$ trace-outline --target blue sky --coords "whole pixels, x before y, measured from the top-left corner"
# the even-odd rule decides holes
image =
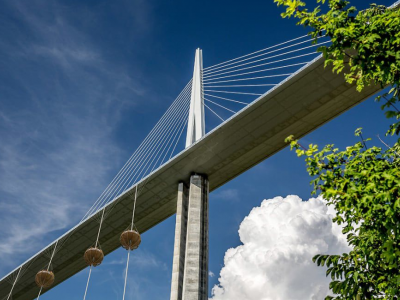
[[[280,10],[271,0],[255,1],[156,1],[150,0],[86,1],[2,0],[0,6],[0,278],[77,223],[179,93],[192,75],[194,52],[197,47],[202,48],[205,67],[297,37],[305,33],[303,28],[295,26],[295,21],[279,18]],[[216,275],[210,278],[210,289],[216,284],[226,250],[239,245],[238,227],[246,215],[264,199],[293,194],[308,200],[311,189],[303,161],[286,149],[233,180],[210,195],[210,270]],[[171,217],[143,235],[143,244],[133,255],[128,293],[136,299],[164,299],[169,298],[175,217]],[[365,136],[383,135],[389,123],[373,99],[369,99],[305,137],[303,143],[334,143],[342,147],[356,142],[353,133],[356,128],[363,127]],[[121,298],[126,251],[119,249],[107,257],[103,265],[94,271],[88,298]],[[85,270],[44,295],[40,299],[67,299],[83,296],[87,274]],[[365,1],[358,0],[351,3],[365,8]],[[390,5],[391,1],[383,1],[379,4]]]

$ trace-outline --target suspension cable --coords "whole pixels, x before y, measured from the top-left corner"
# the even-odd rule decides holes
[[[248,103],[239,101],[227,98],[222,97],[209,94],[205,93],[206,96],[208,96],[221,99],[222,100],[234,102],[246,105],[250,104]]]
[[[175,135],[172,141],[171,142],[169,147],[165,153],[165,154],[161,162],[161,166],[163,164],[166,157],[169,152],[169,151],[171,147],[173,143],[174,145],[175,138],[178,137],[174,147],[172,151],[171,153],[170,151],[170,155],[169,159],[170,159],[172,155],[174,150],[175,150],[176,145],[179,141],[183,130],[184,129],[186,124],[188,121],[189,116],[189,112],[188,110],[186,119],[183,119],[183,121],[179,127],[183,128],[180,131],[178,128],[178,131]],[[179,137],[178,135],[179,131],[180,132]]]
[[[149,143],[151,144],[151,141],[154,135],[162,124],[167,120],[170,114],[179,102],[180,97],[185,90],[189,87],[192,81],[189,82],[181,93],[174,102],[164,114],[157,124],[153,128],[146,138],[141,144],[137,150],[133,153],[131,157],[114,179],[109,185],[106,190],[108,190],[103,197],[105,198],[111,194],[120,181],[122,177],[131,166],[138,157]],[[100,196],[93,206],[98,207],[97,203],[102,201],[102,196],[101,198]],[[87,213],[84,218],[88,215]],[[94,209],[91,210],[94,211]]]
[[[254,80],[262,79],[267,78],[284,77],[286,77],[292,75],[292,73],[288,74],[280,74],[274,75],[260,76],[248,78],[242,78],[219,81],[215,81],[206,83],[204,85],[216,84],[221,83],[235,82],[239,81]]]
[[[125,163],[124,167],[120,170],[113,180],[103,192],[101,196],[98,199],[92,206],[82,220],[88,216],[90,211],[94,211],[93,207],[97,204],[96,203],[106,196],[109,195],[111,187],[115,187],[115,181],[119,181],[124,174],[127,168],[134,162],[134,158],[146,147],[156,131],[157,131],[159,127],[167,118],[167,117],[174,108],[179,101],[177,101],[185,90],[191,85],[192,80],[191,79],[180,94],[167,110],[144,140],[131,156],[129,160]]]
[[[166,131],[167,134],[161,136],[163,137],[157,141],[150,153],[146,154],[146,159],[141,161],[137,169],[136,174],[137,175],[132,176],[130,180],[129,179],[126,185],[126,186],[130,186],[136,180],[138,180],[142,174],[146,174],[147,170],[146,167],[149,163],[150,161],[154,161],[154,155],[157,155],[159,152],[160,144],[162,147],[165,143],[165,142],[169,135],[169,128],[165,127],[163,130],[164,133]],[[189,99],[188,99],[184,101],[186,102],[182,102],[182,105],[186,105],[187,106],[189,102]],[[172,124],[173,125],[179,118],[174,117],[174,120]],[[178,111],[175,115],[180,115]],[[146,170],[144,173],[142,171]]]
[[[178,143],[183,132],[185,128],[189,118],[189,113],[186,119],[185,123],[184,123],[178,138],[176,142],[169,158],[170,160],[175,150]]]
[[[99,227],[95,244],[95,248],[97,248],[99,240],[100,232],[101,232],[102,224],[104,219],[105,207],[103,209],[101,218]],[[84,295],[83,300],[87,299],[86,298],[87,293],[90,280],[91,276],[92,270],[93,265],[90,265],[90,268],[87,281],[86,287]]]
[[[169,137],[168,142],[166,139],[163,143],[163,144],[158,147],[157,150],[156,154],[153,157],[149,165],[149,160],[146,164],[145,167],[147,166],[143,174],[144,177],[147,173],[148,174],[147,172],[152,165],[154,166],[153,167],[150,172],[150,173],[154,170],[157,165],[158,161],[159,161],[160,157],[158,157],[156,162],[153,164],[154,160],[163,148],[162,148],[167,141],[168,143],[170,139]],[[142,171],[143,172],[144,168]],[[140,173],[139,176],[141,175]]]
[[[300,39],[308,36],[308,34],[306,35],[304,35],[279,44],[265,48],[266,49],[259,50],[249,54],[241,56],[237,58],[233,59],[220,63],[210,66],[206,68],[204,68],[204,70],[208,70],[213,68],[219,65],[220,65],[236,60],[249,56],[253,54],[254,54],[267,50],[283,45]]]
[[[11,289],[7,298],[7,300],[9,300],[11,296],[15,285],[18,279],[23,266],[24,265],[21,265],[18,272],[13,284]]]
[[[130,167],[127,173],[113,188],[113,192],[108,199],[112,199],[119,195],[120,195],[120,193],[124,191],[130,186],[132,182],[134,183],[137,177],[138,173],[142,167],[145,162],[149,159],[149,155],[150,155],[154,152],[154,148],[157,144],[158,142],[156,144],[151,147],[151,148],[146,150],[146,152],[144,152],[140,153],[136,159],[139,163],[134,166]],[[97,205],[99,206],[104,205],[102,204],[108,200],[106,199],[105,198],[102,202]],[[162,131],[157,133],[159,137],[162,132]],[[154,140],[159,141],[160,140],[155,138]]]
[[[250,66],[238,69],[225,72],[221,72],[224,71],[220,69],[221,73],[217,73],[212,76],[218,76],[226,74],[228,74],[244,70],[251,69],[263,66],[277,63],[290,60],[296,59],[298,58],[312,55],[316,55],[316,53],[314,52],[310,52],[308,53],[299,55],[287,58],[282,58],[284,59],[277,60],[270,62],[260,64],[252,66]],[[207,76],[208,79],[211,76]]]
[[[212,74],[221,71],[228,70],[234,68],[251,64],[262,61],[271,59],[272,58],[283,56],[292,53],[297,52],[314,47],[316,47],[315,45],[311,45],[298,49],[296,49],[282,53],[259,59],[251,62],[248,62],[234,66],[231,66],[224,69],[222,69],[208,73],[206,74]],[[319,44],[320,45],[322,45],[330,42],[331,41],[327,41]]]
[[[213,104],[225,109],[226,110],[235,114],[236,112],[228,108],[224,107],[224,106],[217,103],[208,99],[204,98],[204,100],[209,101],[207,102],[213,103]]]
[[[49,263],[47,267],[47,271],[49,271],[53,258],[55,254],[58,243],[59,240],[57,240],[55,244],[54,249],[51,256]],[[37,299],[38,300],[39,300],[39,298],[41,294],[43,287],[41,287],[38,294]]]
[[[217,75],[206,77],[202,77],[205,78],[210,78],[208,79],[204,79],[203,82],[209,82],[207,81],[217,80],[225,78],[241,76],[255,73],[264,72],[280,69],[285,68],[296,66],[303,65],[307,64],[309,62],[300,62],[302,63],[291,64],[283,66],[272,68],[265,69],[248,72],[237,74],[230,75],[214,78],[215,76],[219,76]]]
[[[148,152],[143,152],[139,155],[137,160],[140,161],[134,168],[129,171],[129,175],[131,178],[124,179],[122,185],[122,190],[134,183],[139,177],[134,175],[134,173],[138,174],[139,171],[145,162],[149,160],[151,156],[148,156],[153,153],[158,144],[162,141],[168,136],[163,133],[168,131],[168,127],[164,126],[161,130],[159,130],[153,138],[151,142],[153,142],[153,140],[157,141],[154,145],[153,143],[151,148],[146,150]],[[180,102],[177,102],[177,109],[169,115],[169,119],[165,124],[170,126],[171,125],[168,123],[171,118],[173,123],[176,119],[176,116],[179,115],[180,111],[189,100],[190,99],[186,98],[189,92],[188,92],[179,100],[184,99]],[[121,186],[114,194],[114,196],[119,194],[121,191]],[[145,159],[141,160],[142,157],[145,157]],[[161,139],[159,138],[161,135]]]
[[[91,277],[92,269],[92,267],[94,266],[90,265],[90,268],[88,277],[86,285],[86,287],[83,299],[86,299],[87,292],[89,283]]]
[[[145,150],[148,145],[154,140],[154,136],[158,134],[159,129],[170,117],[174,110],[180,102],[182,96],[186,94],[191,84],[192,80],[189,82],[181,93],[158,122],[156,125],[141,144],[137,150],[133,153],[131,157],[128,161],[109,185],[102,195],[98,200],[94,203],[89,211],[93,212],[100,206],[99,203],[104,203],[106,198],[107,199],[114,194],[116,188],[118,188],[123,177],[125,175],[131,170],[131,167],[135,161],[142,157],[143,150]],[[83,219],[90,214],[88,212]]]
[[[209,90],[204,90],[207,92],[212,92],[223,93],[236,94],[251,95],[260,96],[264,94],[249,93],[245,92],[233,92],[225,91]]]
[[[277,84],[252,84],[250,85],[228,85],[212,86],[207,86],[207,88],[220,88],[224,87],[229,88],[246,87],[257,87],[270,86],[274,86]]]
[[[206,104],[203,102],[203,105],[208,109],[221,120],[224,122],[225,120],[221,117],[213,110]]]
[[[139,190],[139,194],[140,194],[142,190],[143,190],[146,185],[148,180],[149,180],[150,176],[147,176],[147,177],[143,184]],[[149,174],[151,174],[155,168],[156,164],[155,164]]]
[[[128,186],[129,186],[134,178],[134,172],[137,172],[138,168],[140,169],[140,165],[141,167],[145,161],[149,159],[148,152],[152,153],[152,152],[157,145],[160,140],[159,137],[161,136],[163,140],[165,137],[164,133],[167,129],[167,127],[162,127],[161,131],[159,130],[157,131],[155,136],[153,137],[152,138],[151,143],[154,140],[159,141],[155,144],[150,144],[153,146],[151,146],[153,150],[149,149],[146,149],[146,152],[142,152],[139,156],[138,154],[137,160],[140,161],[139,165],[137,164],[132,170],[132,166],[128,172],[129,176],[128,178],[125,178],[120,185],[116,186],[116,191],[113,196],[117,195]],[[182,107],[188,100],[187,98],[183,98],[181,98],[185,100],[182,102],[177,102],[178,109],[176,109],[171,113],[166,122],[168,123],[170,119],[175,120],[175,116],[178,115]],[[142,157],[145,157],[145,160],[141,160]],[[183,96],[187,97],[187,92],[186,95]],[[130,181],[129,178],[130,177],[131,177]]]
[[[125,273],[124,285],[123,296],[123,300],[125,299],[126,288],[128,273],[129,264],[130,256],[130,248],[128,248],[128,252],[126,268]],[[132,220],[131,225],[130,227],[132,231],[133,229],[134,223],[134,219],[136,203],[137,199],[138,185],[136,185],[136,188],[134,202],[132,216]]]
[[[161,139],[157,138],[153,140],[158,141],[152,147],[152,148],[146,150],[146,152],[142,152],[137,158],[140,164],[136,164],[132,169],[131,167],[129,171],[127,174],[121,181],[121,183],[115,186],[114,189],[115,190],[112,196],[113,197],[117,196],[133,183],[135,182],[140,175],[140,171],[145,163],[151,158],[154,152],[155,148],[159,143],[159,142],[164,140],[165,136],[161,136]],[[165,131],[165,127],[164,129],[157,133],[157,136],[160,136]],[[143,161],[142,157],[146,158]]]
[[[277,52],[293,47],[312,41],[312,39],[307,40],[303,41],[294,44],[277,49],[267,52],[253,56],[247,58],[234,62],[212,69],[212,70],[216,70],[222,68],[224,68],[228,66],[236,64],[253,59],[259,57],[273,53]],[[205,72],[204,74],[206,74]]]

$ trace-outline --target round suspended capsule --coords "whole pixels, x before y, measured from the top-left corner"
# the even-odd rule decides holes
[[[122,233],[120,237],[121,246],[127,250],[132,250],[137,249],[141,242],[141,237],[139,233],[137,231],[133,230],[127,230]]]
[[[55,278],[54,273],[51,271],[46,270],[42,270],[38,272],[35,277],[35,281],[38,286],[42,288],[47,288],[51,286],[54,282]]]
[[[104,258],[104,254],[102,250],[93,246],[85,251],[84,258],[86,262],[89,266],[93,266],[95,267],[101,264]]]

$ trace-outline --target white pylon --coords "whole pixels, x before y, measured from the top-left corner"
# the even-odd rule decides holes
[[[186,144],[186,148],[204,136],[205,132],[204,102],[203,95],[203,87],[202,72],[203,68],[202,57],[202,50],[198,48],[196,51],[192,85],[191,100],[189,113],[187,133]]]

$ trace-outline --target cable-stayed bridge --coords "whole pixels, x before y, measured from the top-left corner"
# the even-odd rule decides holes
[[[134,225],[138,232],[143,233],[177,212],[171,299],[207,299],[208,237],[208,192],[214,190],[285,147],[284,139],[291,134],[301,137],[322,125],[380,90],[378,86],[369,86],[360,93],[356,91],[355,86],[345,83],[343,75],[334,74],[330,67],[324,68],[324,59],[316,54],[316,47],[330,43],[328,38],[322,36],[315,46],[306,35],[208,67],[203,68],[203,54],[200,48],[196,50],[193,76],[155,126],[82,219],[76,226],[0,280],[0,299],[35,299],[49,289],[37,287],[34,279],[37,272],[44,269],[51,270],[55,275],[54,287],[88,266],[82,257],[87,249],[94,246],[101,248],[105,255],[121,246],[120,234]],[[90,275],[89,274],[86,291],[77,291],[77,296],[90,294]]]

